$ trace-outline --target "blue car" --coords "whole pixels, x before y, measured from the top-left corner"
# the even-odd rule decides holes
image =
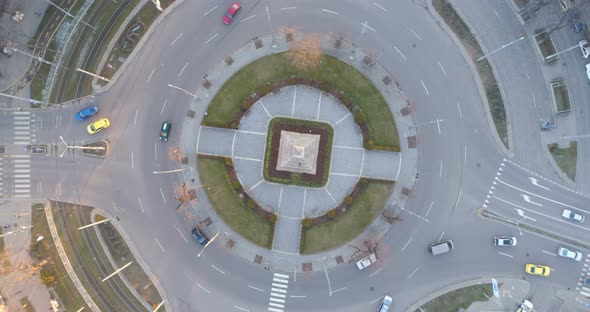
[[[206,245],[209,240],[204,232],[197,226],[192,230],[192,234],[194,238],[198,241],[200,245]]]
[[[76,113],[75,116],[78,121],[83,121],[98,113],[98,108],[95,106],[90,106],[92,107],[88,107]]]

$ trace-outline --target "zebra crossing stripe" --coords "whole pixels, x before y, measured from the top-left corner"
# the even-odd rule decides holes
[[[16,145],[30,145],[30,141],[24,142],[26,141],[17,141],[13,143]]]
[[[17,120],[29,120],[32,118],[29,116],[14,116],[14,119]]]
[[[28,111],[14,111],[13,114],[16,115],[28,115],[32,112]]]
[[[285,307],[286,301],[286,296],[288,285],[289,279],[288,275],[278,273],[274,273],[274,275],[271,284],[271,289],[268,306],[268,311],[275,312],[283,312]]]
[[[17,155],[12,155],[12,157],[17,158],[30,158],[30,155],[28,154],[15,154]]]

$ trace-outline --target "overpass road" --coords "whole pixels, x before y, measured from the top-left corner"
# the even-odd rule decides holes
[[[100,208],[118,217],[128,237],[166,292],[168,303],[174,311],[268,311],[273,282],[286,286],[284,311],[371,311],[384,294],[393,296],[393,311],[402,311],[431,292],[464,280],[483,277],[525,277],[524,265],[531,262],[550,265],[554,270],[548,278],[525,276],[534,285],[552,288],[575,289],[588,258],[586,254],[582,262],[567,261],[553,255],[561,242],[526,231],[522,233],[514,226],[481,218],[477,212],[482,206],[511,218],[518,217],[516,207],[535,220],[535,225],[566,236],[588,240],[588,226],[559,222],[561,208],[572,206],[588,216],[588,196],[560,187],[554,176],[543,179],[523,163],[518,165],[501,152],[491,133],[482,101],[472,74],[459,50],[425,7],[424,1],[379,2],[290,0],[284,1],[242,1],[243,9],[231,26],[225,26],[219,20],[231,1],[201,1],[185,0],[158,27],[127,69],[110,89],[93,100],[100,110],[99,117],[109,117],[113,126],[95,135],[87,135],[84,124],[75,121],[73,113],[83,106],[58,107],[30,114],[30,124],[35,126],[35,143],[53,145],[52,154],[30,158],[30,179],[29,198],[48,198],[75,202]],[[190,231],[203,216],[190,216],[175,212],[174,185],[183,182],[178,174],[152,174],[156,171],[176,169],[178,165],[168,157],[169,149],[179,145],[179,128],[173,128],[169,142],[159,142],[159,127],[164,119],[180,125],[193,98],[167,86],[171,84],[194,91],[212,66],[257,36],[265,36],[282,26],[294,26],[305,32],[340,33],[363,49],[375,52],[378,60],[391,74],[410,101],[416,104],[415,122],[418,135],[418,178],[402,215],[403,222],[396,223],[385,236],[387,251],[380,264],[360,272],[351,263],[311,273],[278,272],[244,260],[213,243],[201,257],[196,256],[202,249],[190,238]],[[27,154],[15,140],[15,119],[28,114],[1,112],[0,127],[8,130],[0,135],[0,144],[5,145],[3,183],[16,184],[14,155]],[[58,155],[65,148],[58,138],[61,134],[71,145],[102,138],[110,140],[111,151],[105,160],[86,157],[75,151],[67,151],[62,159]],[[426,246],[442,239],[452,239],[457,247],[451,254],[437,258],[429,256]],[[518,247],[501,250],[492,246],[492,237],[499,234],[514,235],[519,239]],[[3,196],[17,200],[16,193],[4,191]],[[403,139],[409,129],[398,129]],[[369,25],[373,30],[364,30],[362,23]],[[526,143],[542,144],[528,139]]]

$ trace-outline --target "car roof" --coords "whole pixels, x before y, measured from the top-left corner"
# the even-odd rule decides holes
[[[236,12],[240,7],[239,3],[238,2],[234,2],[230,7],[228,10],[228,12],[232,14]]]

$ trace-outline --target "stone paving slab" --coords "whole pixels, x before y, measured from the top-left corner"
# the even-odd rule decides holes
[[[258,203],[266,209],[270,211],[277,212],[279,208],[279,202],[281,185],[264,181],[247,192],[256,199]]]
[[[298,187],[294,186],[284,186],[282,189],[280,205],[279,210],[279,216],[286,217],[302,219],[303,210],[305,197],[306,197],[306,192],[305,188]]]
[[[394,153],[385,151],[367,150],[365,154],[362,172],[362,176],[365,177],[390,180],[395,180],[401,160],[399,153]]]
[[[263,133],[267,134],[268,130],[268,124],[271,118],[271,117],[266,111],[261,103],[257,101],[250,109],[246,115],[241,121],[239,125],[239,131],[247,131]]]
[[[354,121],[352,115],[348,115],[347,117],[334,126],[334,136],[333,145],[336,146],[352,147],[359,148],[363,148],[362,138],[360,130]]]
[[[238,157],[254,159],[262,161],[264,160],[264,156],[266,143],[266,135],[263,135],[246,132],[238,131],[233,145],[234,147],[233,153],[234,157]]]
[[[360,176],[364,150],[360,149],[340,148],[336,146],[333,147],[330,173],[345,174],[351,175]]]
[[[352,190],[358,181],[360,177],[344,176],[336,175],[332,174],[325,188],[331,195],[332,198],[334,198],[334,206],[341,203],[345,196],[347,196]]]
[[[343,105],[335,98],[329,94],[325,93],[322,93],[322,97],[320,106],[320,110],[319,119],[329,122],[333,125],[335,124],[345,116],[350,113],[348,109]]]
[[[275,230],[275,234],[273,242],[273,250],[284,253],[295,254],[299,254],[299,241],[301,230],[301,219],[292,219],[283,217],[279,217],[276,225],[276,229],[280,228],[281,230]]]
[[[254,161],[246,159],[233,158],[234,168],[243,187],[247,190],[253,187],[261,181],[263,180],[262,172],[262,168],[263,164],[262,161]],[[259,185],[257,188],[261,186]]]
[[[316,120],[318,113],[318,107],[322,92],[320,92],[316,89],[311,88],[306,86],[297,86],[297,95],[294,107],[294,113],[293,117],[301,119],[305,119]]]
[[[272,117],[283,116],[290,117],[292,113],[292,105],[293,101],[296,96],[296,88],[283,88],[277,93],[273,93],[266,96],[260,101]]]
[[[230,157],[232,154],[232,147],[234,136],[236,131],[231,129],[204,127],[200,127],[199,138],[197,142],[197,153],[202,154],[222,156]]]
[[[304,210],[304,215],[307,217],[313,217],[321,215],[325,213],[329,210],[335,207],[336,205],[328,194],[325,188],[308,188],[306,196],[306,200]]]

